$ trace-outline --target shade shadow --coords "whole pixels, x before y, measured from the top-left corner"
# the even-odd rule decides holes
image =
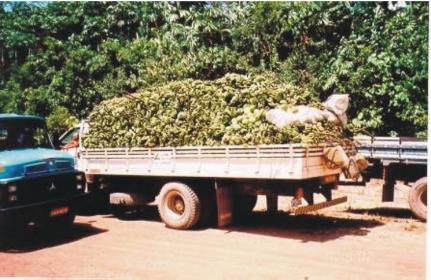
[[[363,214],[379,216],[387,217],[400,218],[404,218],[409,219],[414,218],[413,214],[410,209],[402,208],[380,207],[376,208],[356,209],[350,209],[346,211],[346,212],[358,214]]]
[[[358,218],[343,218],[318,215],[311,215],[293,216],[285,212],[280,212],[273,214],[262,212],[254,212],[248,217],[242,219],[235,224],[226,228],[229,232],[234,231],[269,236],[301,240],[303,242],[325,242],[345,236],[364,236],[368,234],[371,228],[383,225],[380,221]]]
[[[152,205],[145,205],[147,206],[143,206],[138,209],[127,211],[121,214],[116,214],[110,213],[102,217],[107,218],[114,218],[126,221],[136,221],[140,220],[151,221],[161,222],[161,219],[158,212],[157,207],[158,206]]]
[[[77,241],[84,238],[108,231],[106,229],[102,229],[95,227],[88,223],[74,223],[70,228],[56,229],[45,227],[42,228],[38,227],[29,227],[10,229],[2,229],[0,232],[0,252],[9,253],[24,253],[57,246]]]
[[[383,222],[367,218],[354,217],[350,218],[343,218],[319,215],[311,215],[293,216],[285,212],[280,212],[273,214],[261,211],[255,211],[249,215],[236,219],[232,225],[221,229],[230,232],[243,232],[262,235],[295,239],[298,239],[304,242],[312,241],[317,242],[324,242],[342,237],[347,235],[362,236],[369,234],[371,228],[383,225]],[[141,220],[161,222],[156,206],[151,205],[142,208],[136,211],[131,211],[119,216],[110,215],[102,216],[105,218],[112,218],[127,221],[137,221]],[[201,225],[194,229],[198,231],[207,229],[208,227],[218,229],[215,223],[215,216],[214,221],[208,225]]]

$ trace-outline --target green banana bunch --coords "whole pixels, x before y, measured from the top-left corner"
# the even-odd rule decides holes
[[[265,119],[266,111],[273,108],[287,109],[299,105],[309,105],[322,109],[320,101],[305,89],[279,81],[275,75],[271,74],[250,75],[228,74],[219,79],[203,81],[188,79],[143,89],[134,94],[105,101],[97,105],[89,117],[90,130],[83,140],[84,146],[88,148],[105,147],[147,147],[217,145],[240,145],[331,142],[343,139],[343,132],[341,128],[329,122],[321,122],[311,125],[300,125],[279,129]]]

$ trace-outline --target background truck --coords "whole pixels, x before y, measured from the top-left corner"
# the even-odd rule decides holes
[[[73,223],[76,209],[85,196],[84,192],[85,180],[84,174],[74,169],[74,158],[68,154],[54,149],[48,136],[44,119],[35,116],[8,114],[0,114],[0,226],[9,226],[24,225],[30,223],[38,223],[45,224],[50,223],[63,226]]]
[[[332,200],[331,190],[336,188],[341,168],[328,164],[324,154],[331,144],[310,145],[294,144],[284,144],[282,145],[175,147],[143,148],[106,148],[86,149],[81,146],[77,152],[77,167],[86,174],[90,191],[102,190],[109,193],[110,204],[119,211],[142,206],[153,201],[158,195],[158,208],[162,221],[169,227],[177,229],[186,229],[209,222],[213,216],[219,226],[228,225],[235,218],[253,210],[258,195],[266,195],[269,210],[277,210],[277,195],[293,196],[291,213],[300,214],[345,202],[347,198],[343,197]],[[70,130],[61,137],[60,142],[66,143],[65,138],[79,130],[81,141],[88,129],[88,124],[83,121],[79,127]],[[314,204],[313,193],[323,194],[327,201]],[[303,197],[308,205],[300,206]]]
[[[421,139],[409,137],[375,137],[359,136],[354,138],[360,153],[367,157],[371,164],[367,170],[362,174],[365,182],[372,178],[383,178],[384,182],[382,196],[382,201],[394,201],[394,187],[396,180],[401,180],[407,183],[412,183],[409,195],[409,202],[412,212],[420,219],[425,221],[427,216],[427,139]]]

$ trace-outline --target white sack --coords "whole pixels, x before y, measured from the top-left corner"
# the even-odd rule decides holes
[[[339,116],[343,115],[347,110],[349,103],[349,96],[346,94],[334,94],[330,96],[329,96],[327,100],[323,103],[326,109],[330,111],[331,111]]]
[[[325,120],[338,124],[346,125],[347,119],[346,111],[348,107],[349,99],[347,94],[336,94],[331,96],[323,103],[326,109],[322,110],[312,107],[301,105],[293,107],[285,111],[281,109],[272,109],[266,112],[266,119],[281,129],[288,126],[295,125],[313,124]]]
[[[271,123],[275,125],[280,129],[281,129],[290,125],[289,121],[291,118],[291,116],[285,111],[281,109],[270,109],[266,114],[266,119]]]

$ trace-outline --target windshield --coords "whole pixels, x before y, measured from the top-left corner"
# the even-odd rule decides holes
[[[45,125],[43,121],[39,120],[27,119],[12,119],[10,120],[0,120],[0,150],[10,150],[22,148],[52,148],[50,141],[48,137],[47,130]]]

